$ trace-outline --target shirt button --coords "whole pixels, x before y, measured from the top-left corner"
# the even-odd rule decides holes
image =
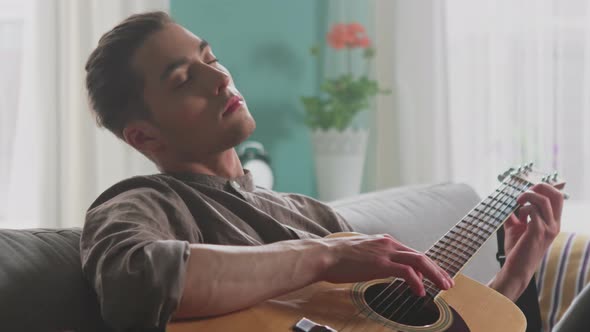
[[[230,183],[230,184],[233,188],[237,190],[241,189],[241,187],[239,183],[237,181],[233,180]]]

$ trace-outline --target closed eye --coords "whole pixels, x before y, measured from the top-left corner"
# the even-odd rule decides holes
[[[178,89],[182,87],[192,80],[193,78],[189,70],[189,72],[187,74],[186,78],[184,79],[175,86],[175,89]],[[213,59],[213,60],[206,62],[209,66],[210,65],[219,61],[217,58]]]

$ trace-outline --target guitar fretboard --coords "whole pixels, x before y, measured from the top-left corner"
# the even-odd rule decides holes
[[[513,178],[503,183],[490,195],[482,201],[425,253],[429,258],[436,262],[453,277],[458,274],[467,263],[479,250],[483,245],[505,221],[517,207],[516,199],[523,192],[530,188],[532,184],[517,178]],[[438,290],[430,281],[424,280],[427,288]]]

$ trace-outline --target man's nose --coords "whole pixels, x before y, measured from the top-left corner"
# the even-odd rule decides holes
[[[206,88],[213,96],[217,96],[223,93],[226,88],[227,88],[231,81],[229,74],[217,68],[210,66],[206,66],[206,78],[202,81]]]
[[[229,75],[225,74],[226,73],[221,72],[222,74],[221,78],[217,84],[216,83],[216,88],[214,94],[216,96],[220,95],[226,89],[230,82],[230,80]]]

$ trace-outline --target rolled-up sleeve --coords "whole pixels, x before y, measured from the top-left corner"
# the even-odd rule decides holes
[[[124,330],[130,328],[144,328],[165,327],[179,304],[182,297],[186,267],[190,253],[189,242],[176,239],[175,234],[179,230],[171,223],[170,218],[174,218],[175,208],[157,192],[147,190],[126,192],[89,210],[87,214],[81,240],[82,265],[84,274],[96,291],[103,318],[108,325],[117,330]]]

